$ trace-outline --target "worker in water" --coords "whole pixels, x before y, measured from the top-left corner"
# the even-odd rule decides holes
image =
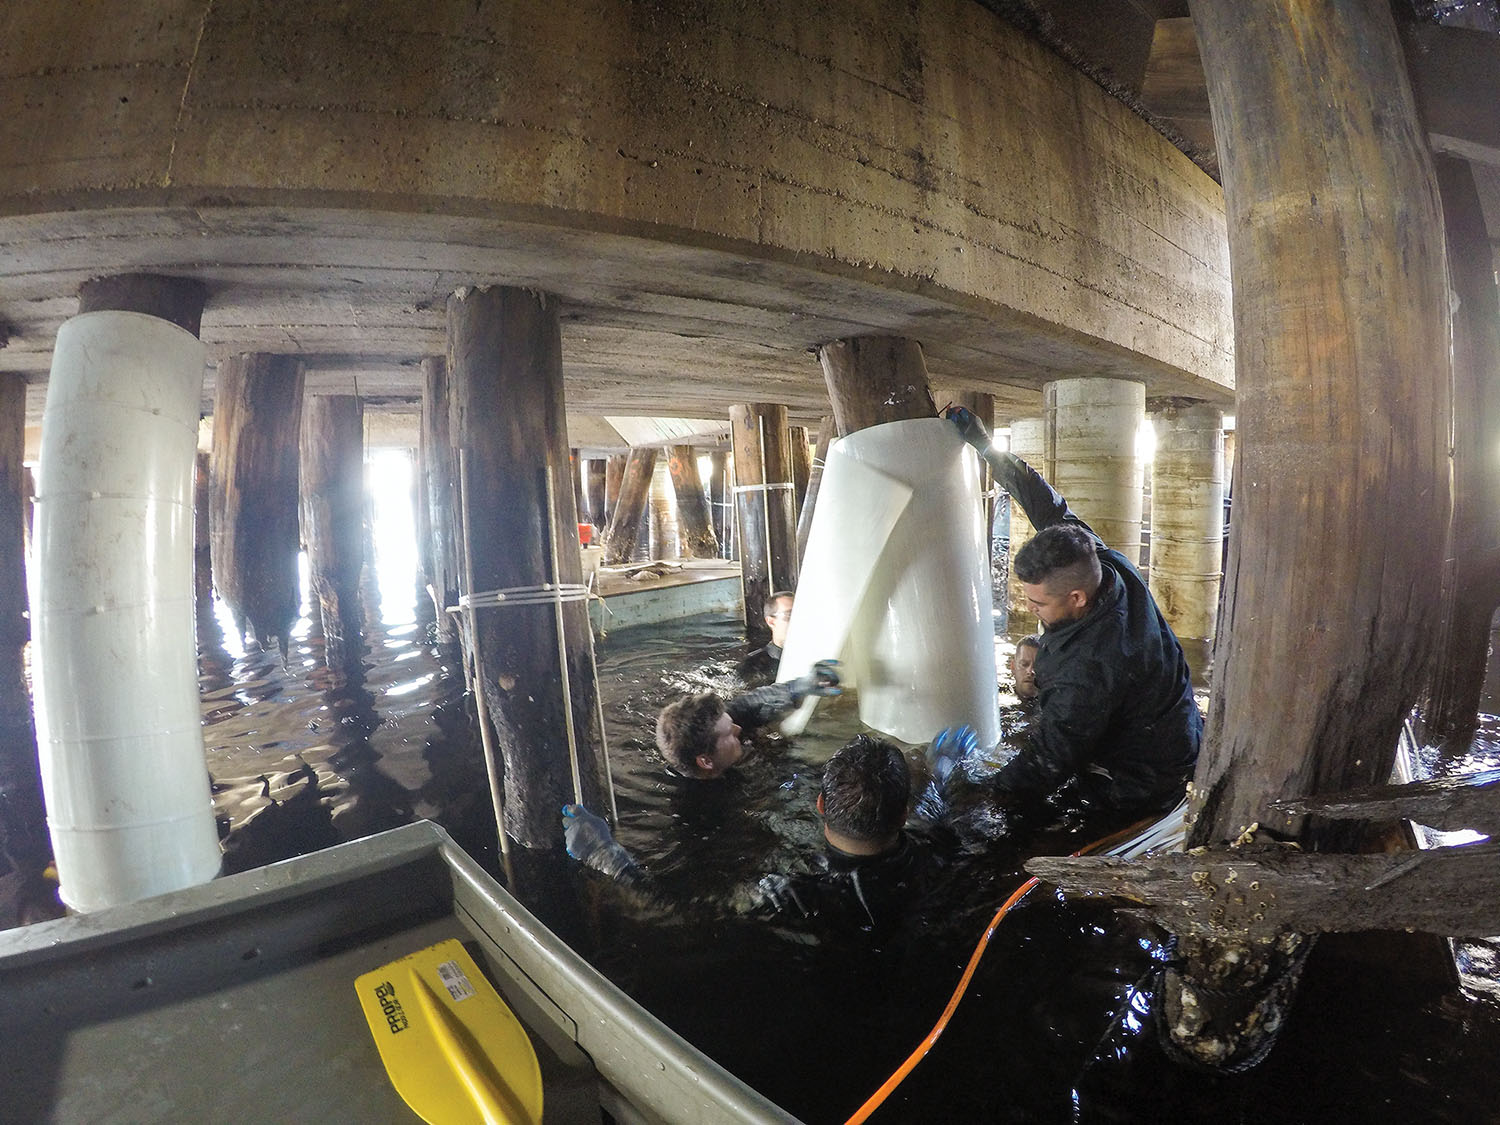
[[[993,469],[997,483],[1019,502],[1038,533],[1016,553],[1013,565],[1027,599],[1044,628],[1033,666],[1040,708],[1019,752],[997,774],[994,782],[999,800],[1008,806],[1043,797],[1072,781],[1084,803],[1102,810],[1141,816],[1169,810],[1182,796],[1197,758],[1203,728],[1182,649],[1137,569],[1123,554],[1107,547],[1041,476],[1013,454],[993,450],[985,428],[970,411],[954,406],[946,415]]]
[[[764,646],[752,652],[739,663],[737,670],[740,677],[748,683],[770,683],[777,676],[794,602],[794,592],[783,590],[772,593],[765,601],[763,607],[763,616],[771,634],[770,641]]]
[[[748,750],[746,738],[791,712],[808,696],[830,696],[840,694],[837,660],[819,661],[809,673],[792,680],[768,685],[724,702],[714,691],[683,696],[661,709],[656,726],[657,747],[670,767],[684,777],[700,779],[718,778],[744,760]]]
[[[1014,693],[1024,705],[1032,703],[1037,699],[1039,692],[1036,683],[1035,668],[1037,655],[1040,649],[1041,637],[1035,633],[1018,640],[1015,650],[1010,658],[1010,669],[1012,676]]]
[[[775,914],[799,923],[816,920],[821,927],[881,934],[899,921],[908,903],[923,888],[936,863],[929,833],[945,813],[942,792],[957,760],[974,749],[972,735],[950,730],[937,738],[927,757],[931,781],[916,808],[917,820],[907,829],[913,780],[905,754],[893,744],[867,734],[856,735],[827,761],[816,806],[822,822],[826,848],[811,870],[794,875],[772,874],[730,896],[730,904],[739,913]],[[567,853],[587,865],[627,884],[640,885],[649,881],[645,872],[613,837],[606,821],[575,804],[562,809]]]

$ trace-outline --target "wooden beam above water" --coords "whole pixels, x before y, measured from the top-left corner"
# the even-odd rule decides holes
[[[1025,863],[1026,871],[1074,896],[1120,898],[1144,908],[1140,911],[1176,934],[1223,940],[1269,940],[1281,932],[1418,931],[1457,937],[1483,937],[1500,932],[1500,844],[1478,844],[1421,851],[1364,855],[1309,853],[1278,844],[1253,844],[1238,848],[1195,849],[1194,853],[1161,855],[1138,860],[1089,857],[1037,857]]]

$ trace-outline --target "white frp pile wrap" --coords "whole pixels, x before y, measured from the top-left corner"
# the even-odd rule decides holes
[[[937,417],[889,423],[861,430],[832,444],[826,460],[779,673],[781,681],[805,674],[818,659],[839,658],[846,687],[857,685],[860,720],[869,727],[908,743],[926,743],[944,727],[968,723],[986,746],[998,741],[998,705],[989,556],[981,513],[978,459],[949,422]],[[803,730],[817,700],[810,699],[782,725],[790,735]]]
[[[47,393],[38,476],[34,610],[34,662],[38,743],[48,817],[63,899],[74,910],[90,911],[208,881],[218,873],[221,860],[201,737],[194,622],[193,472],[205,359],[203,344],[189,332],[158,318],[131,312],[99,311],[73,317],[59,330]]]

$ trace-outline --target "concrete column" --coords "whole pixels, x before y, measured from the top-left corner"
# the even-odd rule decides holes
[[[289,631],[300,609],[298,496],[298,450],[304,378],[299,356],[240,354],[223,359],[217,371],[211,462],[210,532],[213,570],[217,589],[233,613],[242,637],[251,632],[264,647],[276,636],[285,656]]]
[[[1055,381],[1044,386],[1044,417],[1053,465],[1047,477],[1077,515],[1090,525],[1105,543],[1136,563],[1139,559],[1142,512],[1143,466],[1137,450],[1138,435],[1145,416],[1145,384],[1121,380],[1089,377]]]
[[[564,413],[559,306],[557,298],[513,287],[459,289],[447,302],[448,346],[455,440],[467,478],[466,572],[471,575],[470,597],[510,592],[511,603],[475,610],[475,666],[485,694],[499,750],[504,759],[505,829],[522,844],[534,848],[561,843],[558,808],[576,799],[596,810],[602,807],[597,770],[596,675],[586,602],[576,597],[559,603],[523,595],[553,582],[581,589],[582,573]]]
[[[1182,639],[1209,640],[1214,634],[1221,578],[1223,497],[1225,490],[1222,411],[1207,404],[1171,406],[1153,415],[1156,431],[1156,451],[1152,471],[1152,562],[1149,588],[1175,633]]]
[[[1049,470],[1046,445],[1047,429],[1043,418],[1014,419],[1011,424],[1010,451],[1046,477]],[[1009,608],[1011,631],[1034,631],[1037,622],[1018,580],[1011,569],[1009,577]],[[1011,502],[1010,509],[1009,559],[1013,560],[1020,549],[1036,533],[1018,502]]]
[[[765,600],[772,591],[795,589],[798,575],[795,516],[790,447],[786,406],[757,403],[731,406],[730,413],[735,470],[735,501],[740,550],[746,636],[759,643],[770,637],[762,614]]]
[[[360,573],[363,564],[364,512],[363,408],[360,398],[350,395],[327,396],[315,395],[306,402],[303,413],[301,460],[301,529],[309,560],[312,612],[320,620],[326,666],[338,675],[358,665],[362,653],[361,636],[363,621],[359,596]]]
[[[667,462],[658,456],[653,472],[650,493],[651,525],[653,547],[652,557],[659,560],[672,561],[682,557],[681,537],[678,520],[676,501],[670,473]]]

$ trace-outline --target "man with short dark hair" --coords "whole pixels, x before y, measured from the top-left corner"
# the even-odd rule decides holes
[[[909,822],[912,813],[911,774],[906,756],[894,743],[863,733],[848,741],[826,764],[816,808],[822,818],[825,847],[811,871],[791,876],[769,875],[761,880],[752,904],[759,912],[772,913],[834,933],[858,933],[879,942],[896,931],[927,889],[939,861],[932,842],[946,808],[941,794],[957,750],[943,768],[929,762],[935,779],[915,809],[916,819]]]
[[[911,773],[904,754],[891,743],[863,733],[850,740],[826,763],[817,805],[828,843],[848,855],[882,854],[894,847],[906,820],[911,797]]]
[[[898,923],[914,896],[924,889],[935,860],[905,827],[911,810],[911,773],[905,754],[894,744],[864,733],[845,744],[826,763],[816,807],[822,819],[826,847],[811,871],[794,875],[768,874],[746,894],[724,894],[743,913],[772,913],[835,930],[884,934]],[[619,881],[653,892],[649,878],[626,849],[614,840],[606,821],[580,806],[568,805],[562,811],[568,854]],[[936,741],[928,762],[934,780],[918,809],[919,817],[936,819],[943,812],[942,785],[960,755],[973,747],[950,738]]]
[[[737,668],[738,675],[748,683],[770,682],[776,678],[795,600],[794,591],[782,590],[769,594],[763,605],[763,618],[771,634],[769,642],[764,646],[750,653],[739,664]]]
[[[1108,810],[1143,815],[1168,811],[1182,796],[1197,758],[1203,725],[1191,688],[1190,673],[1180,645],[1135,566],[1122,553],[1108,548],[1043,478],[1013,454],[995,451],[982,424],[967,410],[952,407],[947,415],[995,472],[996,482],[1018,501],[1038,533],[1017,552],[1013,566],[1028,601],[1044,627],[1034,667],[1041,708],[1021,750],[996,776],[997,794],[1008,804],[1026,795],[1043,796],[1076,777],[1083,799]]]
[[[681,697],[663,708],[657,720],[656,739],[658,748],[671,768],[686,778],[715,779],[739,764],[747,754],[744,737],[787,715],[809,695],[829,696],[840,693],[836,661],[819,661],[810,673],[793,680],[768,685],[725,702],[714,692],[703,692]]]

